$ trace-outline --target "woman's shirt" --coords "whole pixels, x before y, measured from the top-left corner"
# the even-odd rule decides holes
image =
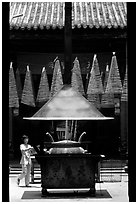
[[[22,155],[20,163],[21,164],[25,166],[29,164],[31,164],[31,156],[30,158],[31,154],[31,152],[32,151],[28,150],[27,151],[26,149],[31,148],[31,145],[27,144],[28,145],[22,144],[21,143],[20,148]],[[26,151],[25,151],[23,150],[26,150]]]

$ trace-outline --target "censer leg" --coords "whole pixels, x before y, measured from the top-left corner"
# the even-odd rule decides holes
[[[46,188],[42,188],[42,196],[46,196],[50,194],[49,193]]]
[[[95,197],[95,186],[93,187],[91,187],[89,191],[90,195],[94,197]]]

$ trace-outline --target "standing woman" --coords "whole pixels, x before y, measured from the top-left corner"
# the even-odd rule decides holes
[[[31,145],[28,144],[29,139],[28,136],[24,135],[23,136],[23,141],[24,143],[20,145],[20,148],[22,155],[20,163],[22,166],[22,172],[18,177],[17,182],[18,186],[20,184],[20,180],[24,178],[25,178],[25,186],[29,186],[30,179],[31,165],[31,150],[33,150],[33,146],[32,148]]]

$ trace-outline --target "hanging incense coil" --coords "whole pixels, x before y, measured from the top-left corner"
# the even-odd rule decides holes
[[[90,77],[88,86],[87,91],[87,95],[96,94],[102,94],[104,92],[102,83],[101,76],[100,74],[98,61],[96,55],[94,55],[92,67],[90,74]]]
[[[33,86],[32,82],[31,73],[29,69],[29,66],[27,66],[27,69],[25,79],[24,86],[23,90],[22,95],[21,103],[31,106],[35,107],[35,102],[34,95]]]
[[[11,62],[9,73],[9,107],[14,107],[18,108],[19,107],[19,103],[17,91],[16,83],[13,69],[12,64]]]
[[[51,98],[62,88],[63,84],[63,80],[61,70],[60,64],[59,60],[56,60],[54,68],[52,82],[50,94],[50,98]]]
[[[83,95],[85,95],[84,90],[82,78],[81,73],[80,65],[78,60],[77,57],[76,57],[74,61],[74,65],[72,70],[72,74],[71,83],[72,87],[82,94]]]
[[[127,68],[126,71],[124,81],[122,90],[121,101],[128,101],[128,93],[127,80]]]
[[[110,107],[114,107],[114,95],[111,93],[105,93],[102,95],[101,102],[101,107],[103,108]]]
[[[94,105],[95,107],[99,109],[101,105],[100,103],[100,99],[99,94],[88,94],[87,97],[88,101]]]
[[[39,87],[36,101],[39,102],[44,102],[48,101],[49,97],[49,87],[47,75],[45,67],[44,67],[42,71],[41,76]]]
[[[119,71],[117,61],[115,54],[114,54],[112,58],[111,63],[109,75],[106,88],[105,92],[107,93],[120,94],[122,93],[122,83],[121,83]]]

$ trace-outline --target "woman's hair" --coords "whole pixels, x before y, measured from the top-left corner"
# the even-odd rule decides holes
[[[23,139],[28,139],[30,138],[26,135],[23,135],[22,138],[23,142],[25,140]]]

